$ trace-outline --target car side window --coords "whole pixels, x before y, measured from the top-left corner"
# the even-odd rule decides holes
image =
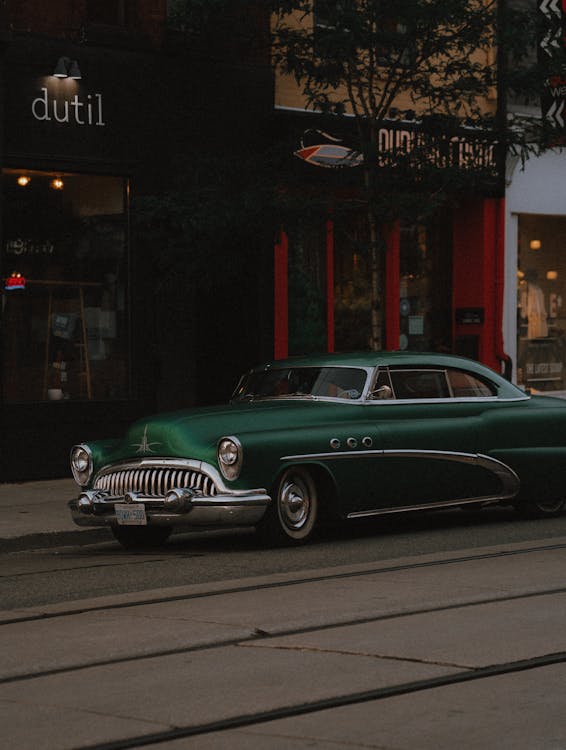
[[[449,398],[450,394],[446,374],[444,370],[430,370],[401,369],[397,370],[390,370],[390,375],[393,388],[394,394],[397,399],[430,399]]]
[[[472,397],[489,397],[497,395],[494,388],[491,384],[488,384],[471,374],[462,370],[450,369],[447,372],[452,393],[455,398]]]
[[[392,386],[388,369],[379,369],[372,390],[369,396],[370,399],[375,400],[385,400],[394,398]]]

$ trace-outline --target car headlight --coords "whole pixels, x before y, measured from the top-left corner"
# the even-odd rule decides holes
[[[75,480],[80,486],[87,486],[92,476],[93,468],[93,463],[92,454],[88,446],[83,444],[72,447],[70,460],[72,473]]]
[[[241,444],[237,438],[233,437],[225,437],[219,440],[217,452],[219,467],[224,477],[229,480],[234,480],[239,476],[243,455],[243,450]]]

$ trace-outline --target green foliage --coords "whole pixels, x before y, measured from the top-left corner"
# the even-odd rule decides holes
[[[136,230],[140,241],[151,253],[155,275],[165,283],[182,275],[197,281],[201,287],[218,289],[219,285],[233,285],[261,260],[257,253],[272,251],[276,236],[282,225],[293,224],[312,213],[318,216],[326,204],[323,195],[305,202],[305,195],[282,189],[291,151],[290,144],[284,143],[258,152],[237,150],[218,155],[205,149],[192,155],[186,164],[180,163],[167,190],[139,197],[135,201]]]
[[[278,2],[278,18],[275,30],[275,59],[280,69],[295,76],[303,87],[311,108],[318,110],[329,110],[347,101],[356,116],[383,121],[399,95],[407,95],[422,115],[441,114],[449,116],[482,118],[482,98],[495,83],[493,67],[486,62],[485,53],[496,45],[496,3],[477,0],[347,0],[339,2]],[[297,7],[304,16],[314,13],[315,24],[295,25]]]

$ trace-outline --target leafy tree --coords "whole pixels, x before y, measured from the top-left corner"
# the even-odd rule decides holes
[[[522,3],[508,15],[504,0],[192,0],[177,0],[172,3],[175,25],[183,32],[187,45],[206,55],[221,55],[226,34],[241,50],[269,43],[274,66],[279,72],[294,77],[305,102],[328,132],[340,137],[360,155],[359,167],[336,170],[329,182],[340,180],[357,191],[356,211],[362,203],[367,221],[368,265],[371,270],[371,347],[380,348],[379,314],[386,226],[395,220],[426,218],[455,195],[481,184],[500,192],[506,154],[512,149],[523,158],[547,144],[541,123],[508,123],[505,111],[505,98],[509,92],[525,101],[536,101],[548,72],[536,60],[537,15]],[[319,212],[325,196],[307,184],[297,185],[302,193],[274,191],[272,185],[286,182],[292,148],[286,142],[270,149],[270,157],[250,154],[246,169],[224,162],[219,179],[185,185],[167,206],[158,200],[157,216],[165,209],[182,247],[188,234],[193,248],[202,247],[206,259],[216,239],[256,227],[275,226],[305,211]],[[246,14],[248,8],[272,15],[272,39],[258,38]],[[379,138],[387,131],[408,133],[403,145],[384,149]],[[210,174],[206,160],[192,173]],[[246,182],[243,189],[232,189],[237,180]]]
[[[543,74],[532,55],[537,20],[531,12],[514,8],[512,19],[507,20],[502,2],[491,0],[273,0],[275,19],[273,44],[274,62],[281,72],[294,77],[309,109],[327,115],[333,133],[343,128],[345,120],[354,121],[347,139],[360,154],[360,191],[366,203],[371,274],[371,348],[381,348],[378,320],[385,226],[396,219],[426,217],[452,195],[480,184],[498,188],[497,176],[503,174],[505,154],[510,147],[524,156],[541,145],[540,133],[507,127],[503,96],[509,89],[527,98],[539,93]],[[404,146],[382,148],[379,135],[397,128],[409,133]],[[510,55],[513,65],[503,65]]]

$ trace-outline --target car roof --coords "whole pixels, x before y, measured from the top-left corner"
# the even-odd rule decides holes
[[[458,367],[473,369],[477,365],[481,370],[490,369],[472,360],[455,355],[427,352],[383,351],[362,351],[362,352],[328,353],[295,356],[284,359],[268,362],[254,369],[260,370],[273,367],[273,368],[307,366],[336,366],[341,365],[369,367],[392,365],[412,365],[419,366],[432,365]]]

